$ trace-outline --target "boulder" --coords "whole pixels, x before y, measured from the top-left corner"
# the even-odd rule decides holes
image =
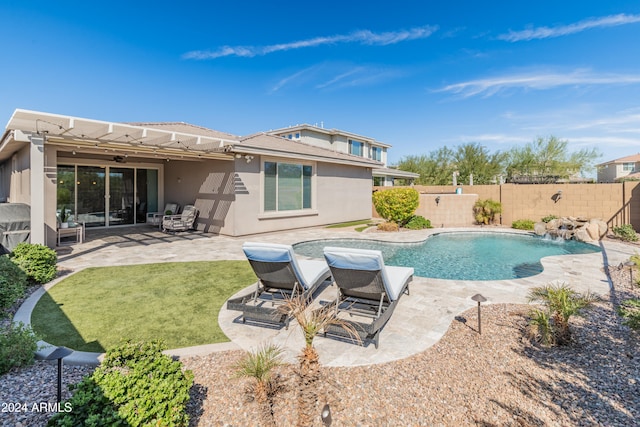
[[[599,229],[599,238],[605,237],[608,231],[608,227],[607,223],[600,219],[593,219],[589,222],[597,225]]]
[[[539,236],[543,236],[546,234],[547,230],[547,224],[546,224],[543,222],[539,222],[534,224],[534,233]]]
[[[587,232],[591,239],[592,240],[599,240],[600,236],[599,226],[595,223],[590,223],[584,224],[584,228]]]
[[[573,239],[582,242],[590,242],[597,239],[592,239],[589,233],[586,228],[587,227],[581,227],[583,228],[578,228],[573,234]]]

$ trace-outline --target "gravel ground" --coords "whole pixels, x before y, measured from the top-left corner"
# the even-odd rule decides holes
[[[565,348],[545,349],[531,344],[524,336],[528,306],[514,305],[489,305],[482,308],[482,336],[477,333],[476,308],[461,314],[438,343],[427,351],[404,360],[379,365],[351,368],[322,368],[321,404],[330,403],[334,426],[394,426],[405,425],[460,426],[471,425],[494,426],[592,426],[640,426],[640,337],[622,324],[613,307],[620,301],[633,296],[640,297],[640,288],[630,286],[628,268],[610,267],[609,272],[615,289],[582,318],[576,317],[572,324],[575,343]],[[244,355],[239,350],[183,359],[184,365],[195,372],[195,383],[189,408],[194,426],[251,426],[257,423],[256,406],[244,393],[248,382],[233,377],[233,364]],[[56,402],[56,364],[37,362],[34,366],[12,371],[0,378],[0,402],[4,411],[6,403],[23,403]],[[280,373],[286,381],[284,391],[277,396],[274,410],[278,427],[294,425],[296,416],[293,366],[283,366]],[[23,412],[0,412],[1,426],[44,426],[51,413]],[[76,382],[92,368],[65,366],[65,382]]]

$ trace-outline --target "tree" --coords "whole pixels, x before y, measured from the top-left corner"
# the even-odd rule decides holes
[[[329,304],[315,310],[307,310],[309,301],[304,296],[300,295],[286,300],[281,310],[294,317],[303,332],[305,342],[305,346],[298,358],[299,362],[298,373],[298,394],[297,398],[298,408],[298,414],[297,427],[305,427],[313,425],[318,416],[318,390],[321,378],[319,359],[319,355],[313,344],[314,337],[327,326],[334,325],[341,327],[355,340],[359,343],[360,337],[352,324],[337,317],[336,306]]]
[[[470,175],[473,174],[473,180],[475,184],[488,184],[496,182],[496,177],[502,173],[507,155],[499,151],[491,154],[487,148],[477,143],[470,143],[459,146],[454,150],[445,146],[432,152],[427,156],[409,156],[402,159],[398,165],[399,169],[420,174],[420,178],[416,180],[416,184],[429,185],[453,185],[453,172],[459,173],[458,183],[469,182]]]
[[[452,174],[456,169],[453,163],[453,151],[447,147],[443,147],[427,155],[417,155],[404,157],[398,164],[398,168],[401,170],[417,173],[421,176],[414,183],[424,185],[452,185]]]
[[[508,152],[507,169],[507,179],[511,182],[555,182],[559,179],[565,179],[577,173],[584,173],[589,171],[593,168],[595,161],[600,155],[596,149],[583,149],[572,153],[568,153],[568,141],[559,139],[551,135],[547,140],[539,137],[534,141],[522,147],[516,147]]]
[[[499,151],[492,154],[488,152],[487,148],[477,143],[469,143],[457,147],[453,158],[459,175],[459,183],[465,183],[470,182],[470,177],[473,173],[473,183],[479,185],[496,183],[496,177],[502,173],[503,169],[503,164],[508,155]]]

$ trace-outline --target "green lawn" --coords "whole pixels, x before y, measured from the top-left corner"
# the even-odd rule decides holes
[[[324,228],[343,228],[355,226],[360,225],[368,225],[373,222],[371,219],[367,219],[363,220],[353,221],[330,225]]]
[[[90,268],[79,272],[55,285],[40,300],[32,313],[32,326],[42,339],[54,345],[63,345],[77,350],[101,352],[119,343],[121,339],[145,340],[162,339],[170,349],[203,344],[229,341],[220,328],[217,321],[220,308],[231,295],[255,282],[256,278],[247,261],[214,261],[210,262],[165,263],[128,266]]]

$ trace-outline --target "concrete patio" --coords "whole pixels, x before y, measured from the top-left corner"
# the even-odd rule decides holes
[[[408,357],[430,347],[440,339],[458,314],[478,304],[470,298],[479,292],[488,300],[486,304],[507,303],[526,303],[526,297],[531,287],[557,281],[565,282],[580,292],[589,290],[599,294],[608,294],[609,281],[602,268],[604,264],[617,265],[634,253],[633,247],[610,241],[604,241],[600,243],[604,252],[584,255],[547,257],[543,260],[544,272],[526,279],[491,281],[459,281],[415,277],[410,288],[412,294],[403,296],[391,319],[380,335],[380,348],[376,350],[373,344],[362,346],[320,336],[314,340],[323,364],[331,366],[351,366],[381,363]],[[151,263],[213,260],[243,260],[242,242],[255,241],[291,244],[307,240],[337,238],[355,238],[402,242],[420,241],[435,233],[466,230],[479,231],[512,232],[515,230],[495,227],[464,229],[434,229],[418,231],[390,233],[361,233],[348,229],[314,228],[248,236],[237,238],[191,232],[169,235],[147,226],[105,230],[88,230],[86,243],[61,246],[59,250],[59,267],[75,272],[88,267]],[[214,344],[168,351],[175,355],[205,354],[214,351],[237,349],[251,350],[266,342],[282,345],[286,350],[286,358],[292,362],[304,344],[302,334],[294,323],[287,330],[241,323],[239,312],[232,312],[223,307],[217,320],[232,343]],[[15,321],[29,322],[31,310],[39,297],[37,292],[27,301],[16,315]],[[326,283],[314,300],[315,305],[335,299],[336,287]],[[94,353],[75,352],[65,363],[96,363],[98,355]],[[252,284],[247,284],[247,288],[237,294],[248,293]],[[55,280],[47,288],[56,284]]]

